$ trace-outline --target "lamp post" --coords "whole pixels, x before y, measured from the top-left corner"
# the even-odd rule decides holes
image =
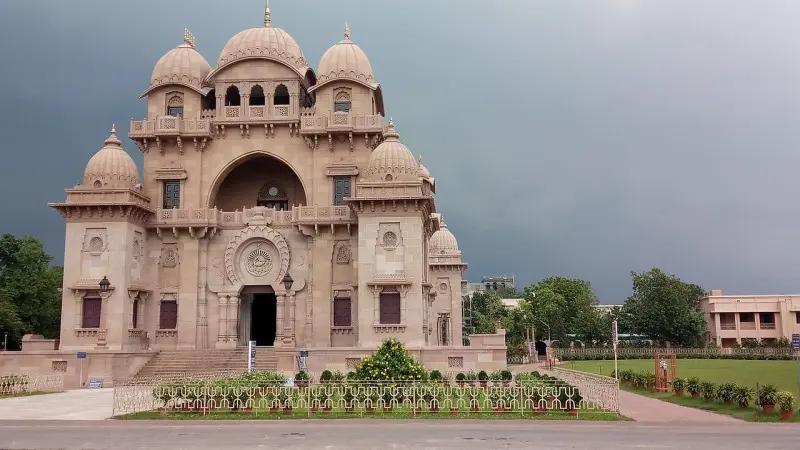
[[[102,280],[99,282],[100,292],[103,293],[107,293],[110,286],[110,282],[105,275]]]
[[[292,277],[290,276],[288,272],[287,272],[285,276],[283,277],[282,281],[287,292],[290,291],[292,285],[294,281]]]
[[[7,351],[8,333],[9,332],[4,332],[4,338],[3,351]]]

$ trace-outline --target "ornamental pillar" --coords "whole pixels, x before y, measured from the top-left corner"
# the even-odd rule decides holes
[[[227,341],[227,312],[228,296],[224,294],[219,295],[218,318],[218,342],[222,343]]]
[[[228,304],[229,330],[228,334],[229,342],[238,342],[239,338],[239,314],[240,298],[238,294],[231,294]]]
[[[279,342],[283,342],[284,334],[284,324],[286,297],[285,293],[277,295],[276,316],[276,339],[275,337],[276,344]]]
[[[285,324],[284,339],[284,343],[289,344],[293,344],[295,340],[295,295],[292,290],[288,295],[288,312],[287,310],[288,319]]]

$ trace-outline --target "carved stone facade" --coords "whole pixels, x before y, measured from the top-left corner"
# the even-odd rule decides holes
[[[431,243],[439,242],[443,218],[436,212],[434,179],[401,141],[392,121],[385,125],[382,90],[363,51],[347,35],[322,57],[319,81],[292,36],[268,23],[231,37],[213,69],[195,49],[192,35],[158,62],[146,91],[147,119],[131,121],[129,136],[144,154],[143,177],[114,132],[87,166],[83,183],[67,191],[67,202],[50,205],[61,212],[67,223],[61,346],[68,351],[103,347],[111,350],[233,348],[250,340],[285,351],[304,349],[373,348],[384,338],[395,337],[415,348],[461,347],[461,275],[466,266],[449,231],[445,253],[432,254]],[[112,285],[98,303],[98,283],[105,276]],[[101,309],[99,323],[82,304]],[[353,356],[338,362],[352,366]],[[81,322],[100,324],[89,330]]]

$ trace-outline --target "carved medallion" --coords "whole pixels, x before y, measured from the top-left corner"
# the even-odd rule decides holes
[[[336,259],[336,263],[341,265],[345,265],[350,263],[351,258],[351,254],[349,246],[343,243],[337,250]]]
[[[266,275],[272,270],[272,259],[269,253],[266,249],[262,248],[263,244],[258,242],[255,249],[252,250],[248,256],[245,265],[247,271],[254,276],[259,277]]]
[[[134,238],[132,250],[132,254],[134,259],[137,260],[141,259],[142,253],[141,245],[139,240]]]
[[[382,241],[383,247],[388,248],[393,248],[397,246],[397,235],[392,231],[388,231],[382,236]]]
[[[173,268],[177,266],[177,252],[175,249],[169,248],[165,250],[164,255],[162,259],[162,266],[166,268]]]
[[[96,236],[92,238],[91,239],[89,245],[89,249],[91,253],[101,253],[103,249],[103,242],[102,238]]]

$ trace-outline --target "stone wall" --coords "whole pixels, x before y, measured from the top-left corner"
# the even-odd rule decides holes
[[[39,374],[52,373],[64,373],[64,389],[72,389],[77,388],[84,384],[91,378],[98,378],[103,380],[103,387],[113,386],[113,381],[133,377],[147,363],[154,354],[153,352],[88,352],[86,359],[81,360],[77,359],[77,352],[43,351],[31,351],[27,350],[23,352],[0,352],[0,374],[19,373]]]

